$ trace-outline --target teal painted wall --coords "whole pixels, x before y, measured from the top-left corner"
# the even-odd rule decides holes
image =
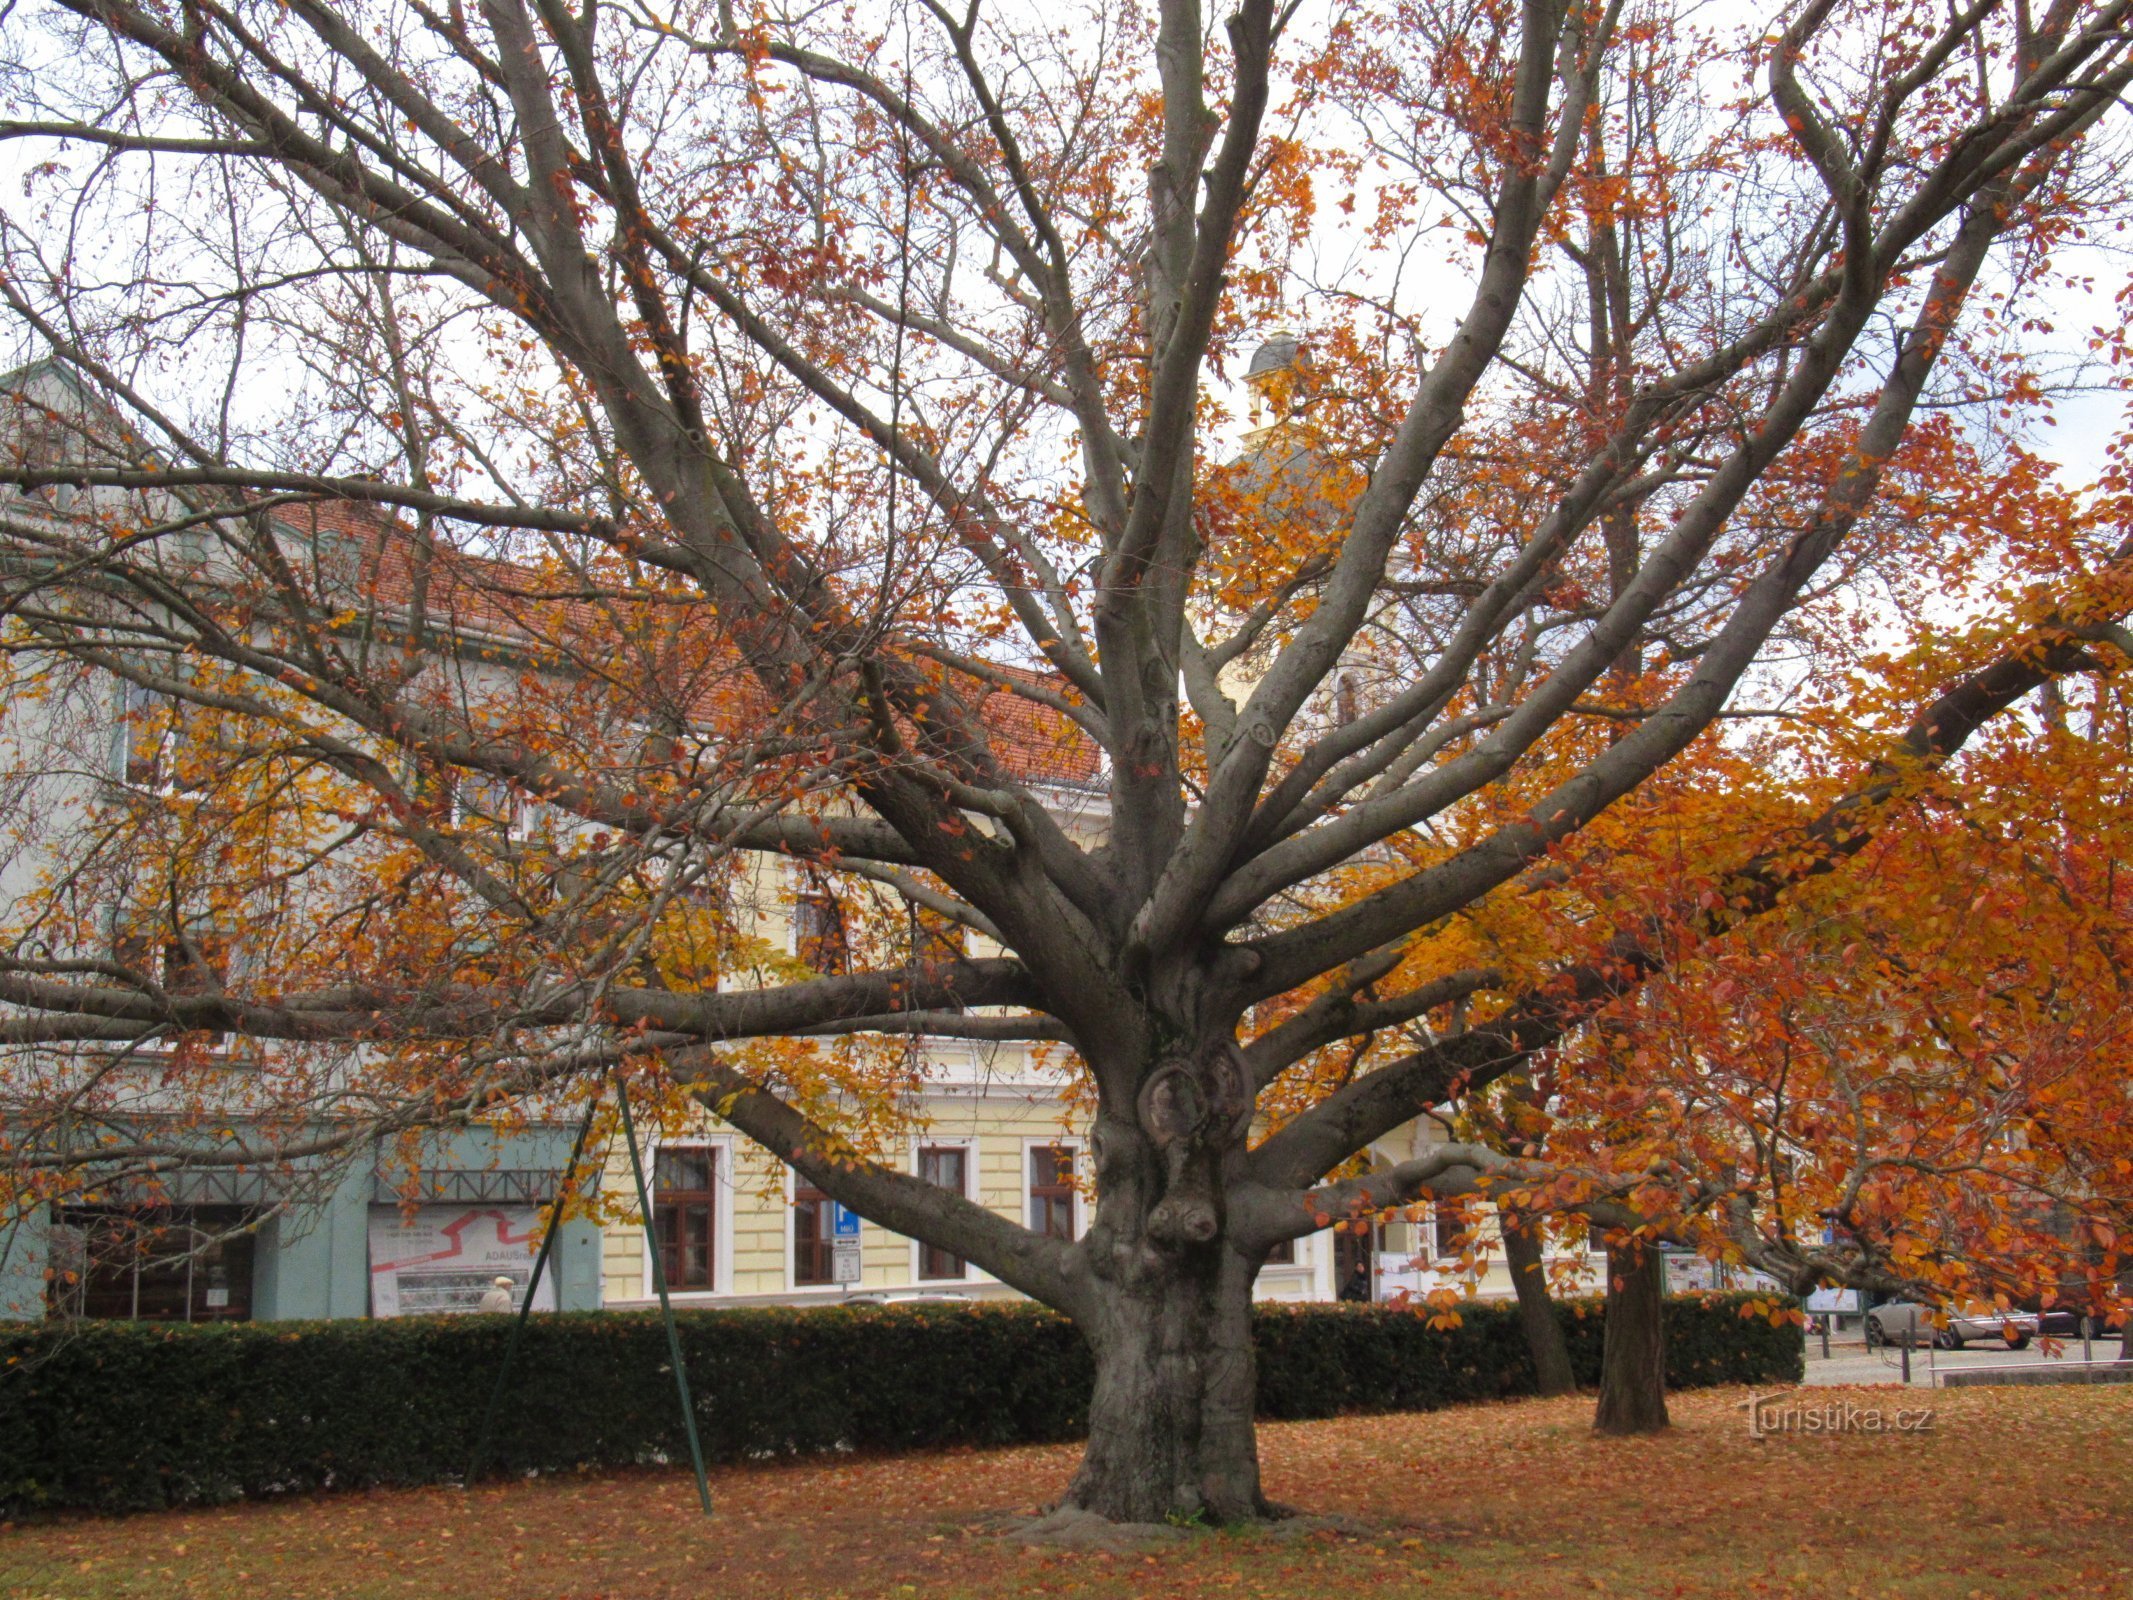
[[[353,1163],[327,1197],[270,1218],[260,1227],[254,1261],[253,1320],[360,1318],[369,1316],[370,1285],[368,1224],[372,1205],[372,1163],[366,1158]],[[542,1127],[500,1137],[486,1129],[468,1129],[434,1137],[422,1148],[418,1163],[425,1168],[481,1171],[494,1168],[560,1170],[568,1156],[572,1131]],[[0,1319],[38,1319],[45,1315],[46,1216],[38,1214],[0,1232]],[[597,1225],[580,1218],[563,1226],[545,1272],[554,1275],[559,1306],[568,1311],[600,1308],[601,1239]]]
[[[41,1319],[45,1309],[44,1270],[46,1239],[43,1217],[24,1219],[0,1231],[0,1320]]]

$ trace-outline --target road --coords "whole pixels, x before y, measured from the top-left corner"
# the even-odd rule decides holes
[[[1890,1347],[1869,1351],[1859,1339],[1832,1339],[1829,1358],[1822,1357],[1820,1339],[1808,1338],[1805,1382],[1809,1385],[1902,1385],[1901,1351]],[[1954,1352],[1922,1348],[1911,1351],[1911,1386],[1932,1387],[1935,1373],[1956,1367],[2081,1361],[2082,1346],[2078,1338],[2064,1341],[2056,1355],[2046,1355],[2039,1344],[2021,1352],[1979,1344]],[[2119,1340],[2116,1334],[2094,1344],[2092,1354],[2097,1361],[2113,1361],[2119,1353]]]

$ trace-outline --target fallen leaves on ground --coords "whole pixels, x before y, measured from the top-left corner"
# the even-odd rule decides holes
[[[2018,1593],[2028,1599],[2133,1595],[2133,1387],[1940,1391],[1814,1389],[1802,1402],[1935,1408],[1929,1433],[1749,1438],[1737,1390],[1674,1397],[1675,1429],[1660,1438],[1603,1441],[1589,1433],[1591,1400],[1539,1401],[1264,1427],[1260,1443],[1270,1495],[1337,1520],[1297,1537],[1270,1530],[1213,1533],[1143,1553],[1030,1552],[995,1533],[1062,1491],[1078,1454],[1073,1446],[806,1461],[722,1469],[711,1476],[717,1515],[701,1518],[689,1475],[664,1471],[328,1497],[112,1520],[70,1519],[0,1532],[0,1595],[12,1600],[259,1596],[263,1600],[377,1600],[412,1595],[504,1600],[886,1600],[1012,1597],[1407,1597],[1421,1590],[1463,1597],[1873,1596],[1873,1600],[1958,1600]]]

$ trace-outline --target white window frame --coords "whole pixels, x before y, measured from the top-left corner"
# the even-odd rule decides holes
[[[180,740],[178,727],[167,727],[157,734],[154,755],[145,758],[154,762],[158,780],[151,786],[137,786],[130,775],[135,759],[135,738],[141,734],[135,718],[169,708],[174,721],[181,720],[189,709],[185,702],[122,676],[113,675],[117,701],[113,740],[111,781],[119,787],[169,800],[184,792],[178,787],[174,772]]]
[[[158,985],[167,987],[168,972],[163,963],[171,936],[159,926],[144,933],[123,934],[113,919],[108,937],[114,945],[120,938],[137,937],[152,940],[158,969],[150,975]],[[154,1038],[137,1040],[114,1048],[124,1050],[137,1057],[151,1054],[172,1055],[179,1049],[178,1038],[167,1032]],[[226,944],[223,968],[218,980],[226,990],[244,975],[242,943],[232,939]],[[208,1048],[203,1054],[209,1062],[234,1063],[239,1055],[236,1030],[223,1030],[223,1042]],[[200,935],[217,938],[218,930],[207,927],[184,930],[188,938]]]
[[[718,1199],[713,1232],[713,1283],[711,1289],[675,1289],[669,1286],[669,1297],[678,1304],[702,1304],[732,1294],[734,1198],[737,1191],[734,1169],[732,1135],[708,1134],[646,1139],[642,1146],[647,1204],[657,1211],[656,1156],[658,1149],[705,1148],[713,1154],[712,1187]],[[639,1231],[641,1298],[654,1301],[657,1293],[652,1276],[652,1234],[655,1218],[648,1216]]]
[[[913,1175],[923,1177],[919,1153],[925,1149],[961,1149],[965,1155],[963,1199],[975,1202],[973,1191],[979,1178],[979,1158],[978,1141],[975,1136],[927,1137],[913,1138],[910,1155],[910,1169]],[[932,1278],[922,1276],[923,1243],[915,1238],[910,1240],[909,1263],[909,1282],[914,1286],[942,1284],[967,1284],[977,1281],[978,1269],[967,1257],[963,1259],[963,1269],[959,1276]]]
[[[463,827],[472,822],[503,823],[505,839],[515,842],[527,839],[537,830],[539,803],[521,793],[505,779],[476,769],[454,768],[451,798],[448,814],[451,826]],[[509,797],[509,817],[498,818],[471,809],[466,802],[465,792],[471,782],[493,787]]]
[[[1055,1136],[1026,1136],[1022,1138],[1017,1183],[1020,1194],[1023,1226],[1033,1232],[1037,1229],[1036,1210],[1031,1191],[1030,1153],[1037,1148],[1065,1148],[1073,1153],[1072,1165],[1077,1185],[1074,1216],[1074,1240],[1085,1237],[1090,1220],[1091,1204],[1087,1196],[1079,1191],[1086,1180],[1086,1141],[1080,1136]]]

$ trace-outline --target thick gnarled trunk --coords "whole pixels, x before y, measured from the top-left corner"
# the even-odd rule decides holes
[[[1256,1372],[1250,1321],[1250,1267],[1224,1245],[1219,1244],[1176,1263],[1174,1272],[1149,1271],[1104,1309],[1100,1325],[1087,1330],[1098,1363],[1087,1448],[1064,1504],[1120,1522],[1234,1522],[1264,1515],[1254,1429]]]
[[[1244,1155],[1252,1102],[1249,1080],[1232,1041],[1220,1035],[1194,1048],[1165,1050],[1144,1074],[1097,1075],[1139,1083],[1130,1112],[1115,1102],[1100,1109],[1092,1137],[1098,1188],[1096,1218],[1087,1241],[1088,1269],[1104,1288],[1081,1319],[1097,1364],[1087,1451],[1064,1505],[1120,1522],[1234,1522],[1263,1514],[1253,1421],[1257,1387],[1249,1307],[1257,1262],[1237,1253],[1228,1236],[1226,1195]]]

